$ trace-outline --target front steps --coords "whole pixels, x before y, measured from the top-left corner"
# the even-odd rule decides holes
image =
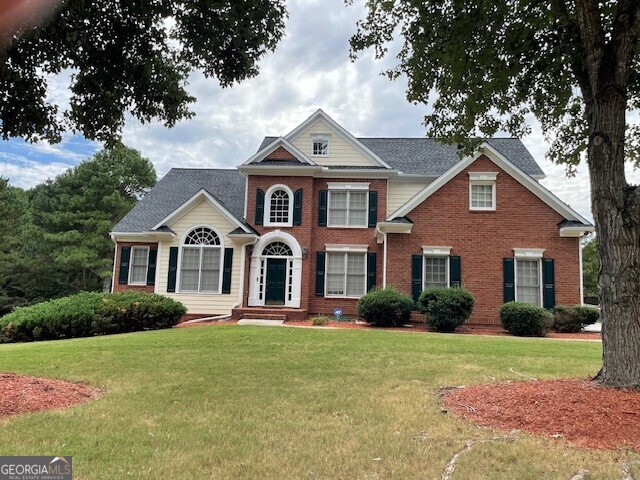
[[[241,307],[233,309],[231,318],[232,320],[251,319],[258,320],[285,321],[298,321],[305,320],[308,316],[308,311],[305,309],[299,309],[284,307]]]

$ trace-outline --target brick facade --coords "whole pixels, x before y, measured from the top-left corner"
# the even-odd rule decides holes
[[[389,234],[388,250],[387,283],[407,293],[411,293],[411,254],[422,254],[422,246],[452,246],[451,255],[461,256],[462,285],[476,296],[476,303],[469,323],[480,324],[499,324],[498,310],[503,303],[503,258],[514,257],[513,248],[545,248],[543,257],[555,259],[555,286],[556,304],[577,304],[581,303],[579,281],[579,238],[560,238],[557,224],[564,218],[483,155],[407,215],[414,223],[412,234]],[[498,172],[496,184],[496,199],[497,207],[495,211],[469,211],[469,172]]]

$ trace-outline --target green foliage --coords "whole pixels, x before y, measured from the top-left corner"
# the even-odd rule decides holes
[[[598,297],[598,290],[597,285],[599,264],[597,250],[597,238],[593,238],[583,246],[583,278],[584,292],[585,296],[594,297]]]
[[[554,319],[552,314],[543,308],[521,302],[512,301],[504,304],[500,310],[500,318],[503,328],[513,335],[522,336],[545,336],[548,331],[553,325]]]
[[[167,297],[154,294],[131,292],[108,294],[93,292],[84,292],[72,296],[53,300],[18,309],[0,319],[0,343],[31,341],[81,337],[146,330],[169,328],[178,323],[179,319],[186,313],[186,308],[180,303]]]
[[[357,315],[377,327],[384,327],[401,326],[408,322],[413,308],[413,300],[407,295],[402,293],[391,287],[388,287],[383,289],[375,288],[370,291],[359,299],[357,305]]]
[[[329,321],[328,317],[321,315],[319,315],[312,318],[312,325],[315,326],[325,326],[327,325]]]
[[[472,313],[475,300],[474,296],[467,290],[460,288],[429,287],[421,293],[418,302],[419,310],[425,314],[425,321],[431,327],[441,332],[452,332],[466,321]]]
[[[283,34],[286,11],[284,0],[227,0],[215,1],[185,0],[142,2],[135,0],[107,0],[96,2],[81,0],[55,1],[57,8],[47,17],[26,27],[17,24],[12,31],[0,32],[0,125],[3,138],[19,136],[31,141],[42,139],[58,142],[64,130],[80,131],[85,138],[111,142],[118,139],[127,113],[143,123],[158,120],[171,128],[177,121],[194,115],[188,106],[196,100],[185,89],[192,69],[200,70],[206,77],[215,76],[223,87],[256,75],[259,61],[268,51],[273,51]],[[51,101],[49,81],[65,70],[72,71],[70,90],[70,110],[60,111],[61,105]]]
[[[553,311],[554,319],[553,329],[559,332],[574,333],[580,332],[584,326],[597,322],[600,317],[600,312],[597,308],[582,306],[556,306]]]

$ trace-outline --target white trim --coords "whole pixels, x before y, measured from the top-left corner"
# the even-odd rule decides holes
[[[358,299],[367,293],[368,265],[366,251],[356,250],[332,250],[326,252],[325,259],[324,282],[324,298],[343,298]],[[364,255],[364,270],[362,295],[347,295],[347,278],[349,274],[348,269],[348,255]],[[328,267],[329,254],[342,254],[344,258],[344,267],[343,286],[344,292],[342,295],[338,294],[327,294],[328,289],[327,287],[329,274]],[[356,248],[361,246],[352,246]],[[349,247],[346,244],[345,247]]]
[[[127,285],[136,286],[147,286],[147,278],[149,266],[150,247],[148,246],[132,245],[130,251],[129,267],[128,272],[127,281]],[[146,249],[146,260],[145,277],[143,282],[132,282],[131,278],[131,274],[133,265],[133,257],[134,249]]]
[[[344,244],[325,244],[325,252],[345,252],[366,253],[368,250],[368,245]]]
[[[359,229],[368,228],[369,223],[368,219],[369,215],[369,198],[368,191],[361,188],[358,188],[353,190],[335,189],[329,189],[327,197],[327,228],[346,228]],[[354,193],[365,193],[365,214],[364,223],[359,225],[349,225],[351,208],[350,207],[350,200],[352,191]],[[346,213],[345,224],[336,224],[330,223],[331,215],[331,195],[341,193],[347,193],[346,204]]]
[[[377,155],[354,137],[354,136],[341,126],[325,113],[322,109],[318,109],[308,118],[285,136],[284,138],[292,142],[296,140],[294,139],[306,130],[316,122],[321,119],[339,134],[344,140],[361,153],[375,163],[389,169],[393,168],[385,162]]]
[[[432,246],[434,247],[426,246],[422,246],[423,256],[449,256],[452,249],[452,247],[438,246]]]
[[[385,234],[389,233],[410,234],[412,230],[414,223],[384,222],[378,222],[376,227],[376,231]]]
[[[589,225],[581,226],[560,227],[560,237],[581,237],[585,234],[595,232],[595,226]]]
[[[328,190],[348,190],[361,191],[365,190],[368,191],[370,187],[370,183],[366,182],[351,183],[343,182],[327,182]]]
[[[266,269],[266,259],[271,257],[263,256],[262,253],[267,245],[275,241],[280,241],[288,245],[292,251],[292,256],[284,256],[279,258],[287,259],[287,271],[284,285],[288,285],[289,278],[289,270],[292,274],[292,280],[291,301],[285,293],[285,307],[300,308],[301,298],[302,276],[302,249],[297,239],[293,236],[281,230],[275,230],[260,237],[254,246],[250,261],[249,283],[248,306],[265,306],[265,285],[261,283],[260,270],[261,262],[265,262]],[[265,276],[262,281],[266,281],[266,271]],[[262,292],[262,298],[259,297]]]
[[[512,163],[498,151],[485,141],[480,147],[479,153],[461,160],[441,176],[422,190],[410,200],[390,215],[386,220],[391,220],[395,218],[404,216],[423,202],[471,164],[482,154],[486,155],[489,159],[511,176],[545,203],[568,220],[575,220],[590,226],[589,221],[559,199],[552,193]]]
[[[544,253],[545,249],[531,248],[513,248],[514,256],[517,259],[538,259],[542,258]]]
[[[154,230],[164,225],[172,224],[185,214],[202,198],[204,198],[209,201],[211,205],[217,209],[231,223],[242,229],[248,233],[253,233],[241,222],[229,212],[210,194],[205,189],[201,189],[188,200],[153,227]]]
[[[248,218],[247,212],[248,204],[248,192],[249,188],[248,175],[247,175],[243,172],[240,173],[245,177],[245,182],[244,203],[244,209],[243,218],[246,219]]]
[[[280,137],[275,140],[256,153],[241,165],[248,165],[254,163],[261,163],[269,154],[282,147],[294,156],[299,161],[311,165],[317,165],[311,159],[295,146],[285,137]]]
[[[221,295],[222,289],[224,266],[224,252],[225,250],[224,237],[217,228],[206,224],[191,225],[183,235],[180,242],[178,254],[176,274],[176,286],[175,293],[198,295]],[[218,249],[220,256],[220,267],[218,285],[218,291],[200,291],[201,283],[201,279],[202,253],[204,248],[214,249]],[[181,283],[183,248],[200,248],[200,262],[199,271],[198,290],[182,290]],[[212,230],[219,238],[220,244],[212,246],[194,245],[185,245],[184,242],[189,234],[198,228],[207,228]]]
[[[265,206],[264,204],[263,225],[266,226],[276,226],[289,227],[293,226],[293,220],[294,194],[290,187],[283,184],[274,184],[266,192],[264,198]],[[286,191],[289,197],[288,218],[288,222],[270,222],[271,210],[271,197],[274,192],[280,189]]]
[[[499,172],[468,172],[470,182],[471,181],[479,181],[490,182],[495,182],[497,178]]]
[[[388,251],[387,244],[388,246],[387,237],[387,232],[383,232],[383,288],[386,288],[387,272],[387,259]]]
[[[330,147],[330,140],[331,134],[327,133],[321,134],[310,134],[311,140],[311,151],[310,153],[311,157],[328,158],[330,155],[329,151]],[[321,141],[326,141],[327,146],[325,154],[314,154],[314,144]]]
[[[539,303],[535,306],[543,307],[544,303],[544,296],[543,291],[544,287],[542,265],[542,257],[516,257],[514,260],[514,297],[515,301],[523,301],[518,299],[518,261],[536,261],[537,263],[539,282],[538,289],[539,287]]]
[[[109,235],[113,242],[143,242],[147,241],[151,243],[154,243],[162,239],[172,239],[175,237],[175,233],[169,232],[110,232]]]
[[[110,293],[114,293],[115,284],[116,270],[116,264],[118,252],[118,243],[116,239],[113,235],[110,234],[110,237],[114,244],[114,252],[113,267],[112,271],[111,288]]]

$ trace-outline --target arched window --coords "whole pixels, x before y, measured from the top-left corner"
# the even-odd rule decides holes
[[[272,188],[267,191],[266,200],[265,225],[281,225],[292,226],[292,211],[293,203],[291,191],[286,187],[282,185],[272,187]]]
[[[196,292],[219,293],[221,284],[221,260],[222,244],[219,236],[214,230],[208,227],[196,227],[185,236],[181,249],[180,276],[180,292]]]
[[[293,254],[291,248],[286,244],[282,242],[276,242],[271,243],[264,248],[263,252],[263,256],[292,256]]]

